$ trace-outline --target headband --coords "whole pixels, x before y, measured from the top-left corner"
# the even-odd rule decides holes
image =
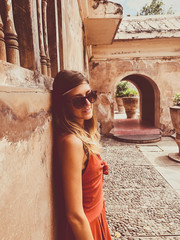
[[[78,86],[79,86],[78,84],[77,86],[76,86],[73,88],[69,90],[62,94],[63,97],[65,95],[74,89]],[[79,85],[83,84],[87,84],[87,82],[82,83]]]

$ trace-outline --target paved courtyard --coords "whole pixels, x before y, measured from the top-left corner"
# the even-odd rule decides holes
[[[106,206],[107,218],[111,234],[113,240],[118,239],[138,240],[149,239],[158,240],[162,239],[167,240],[180,240],[180,163],[175,162],[168,159],[167,154],[178,150],[175,141],[171,138],[163,138],[161,142],[150,144],[134,144],[118,142],[112,139],[103,137],[102,140],[103,147],[102,158],[109,163],[109,175],[104,177],[104,195]]]

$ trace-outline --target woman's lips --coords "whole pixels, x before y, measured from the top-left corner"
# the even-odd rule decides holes
[[[84,110],[83,111],[83,112],[88,113],[92,112],[91,111],[91,108],[89,108]]]

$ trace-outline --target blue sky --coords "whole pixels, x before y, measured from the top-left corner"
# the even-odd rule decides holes
[[[137,11],[138,13],[142,7],[147,3],[149,3],[148,4],[152,2],[152,0],[110,0],[108,1],[119,3],[123,6],[123,16],[126,17],[129,13],[132,17],[133,16],[137,15]],[[180,0],[163,0],[164,6],[165,4],[165,8],[166,12],[171,6],[175,14],[180,14]]]

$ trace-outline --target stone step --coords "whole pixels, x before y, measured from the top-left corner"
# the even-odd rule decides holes
[[[113,135],[112,133],[111,137],[116,140],[118,141],[132,143],[140,143],[138,144],[146,143],[150,143],[157,142],[161,140],[161,134],[152,134],[146,135],[148,134],[144,135]]]

